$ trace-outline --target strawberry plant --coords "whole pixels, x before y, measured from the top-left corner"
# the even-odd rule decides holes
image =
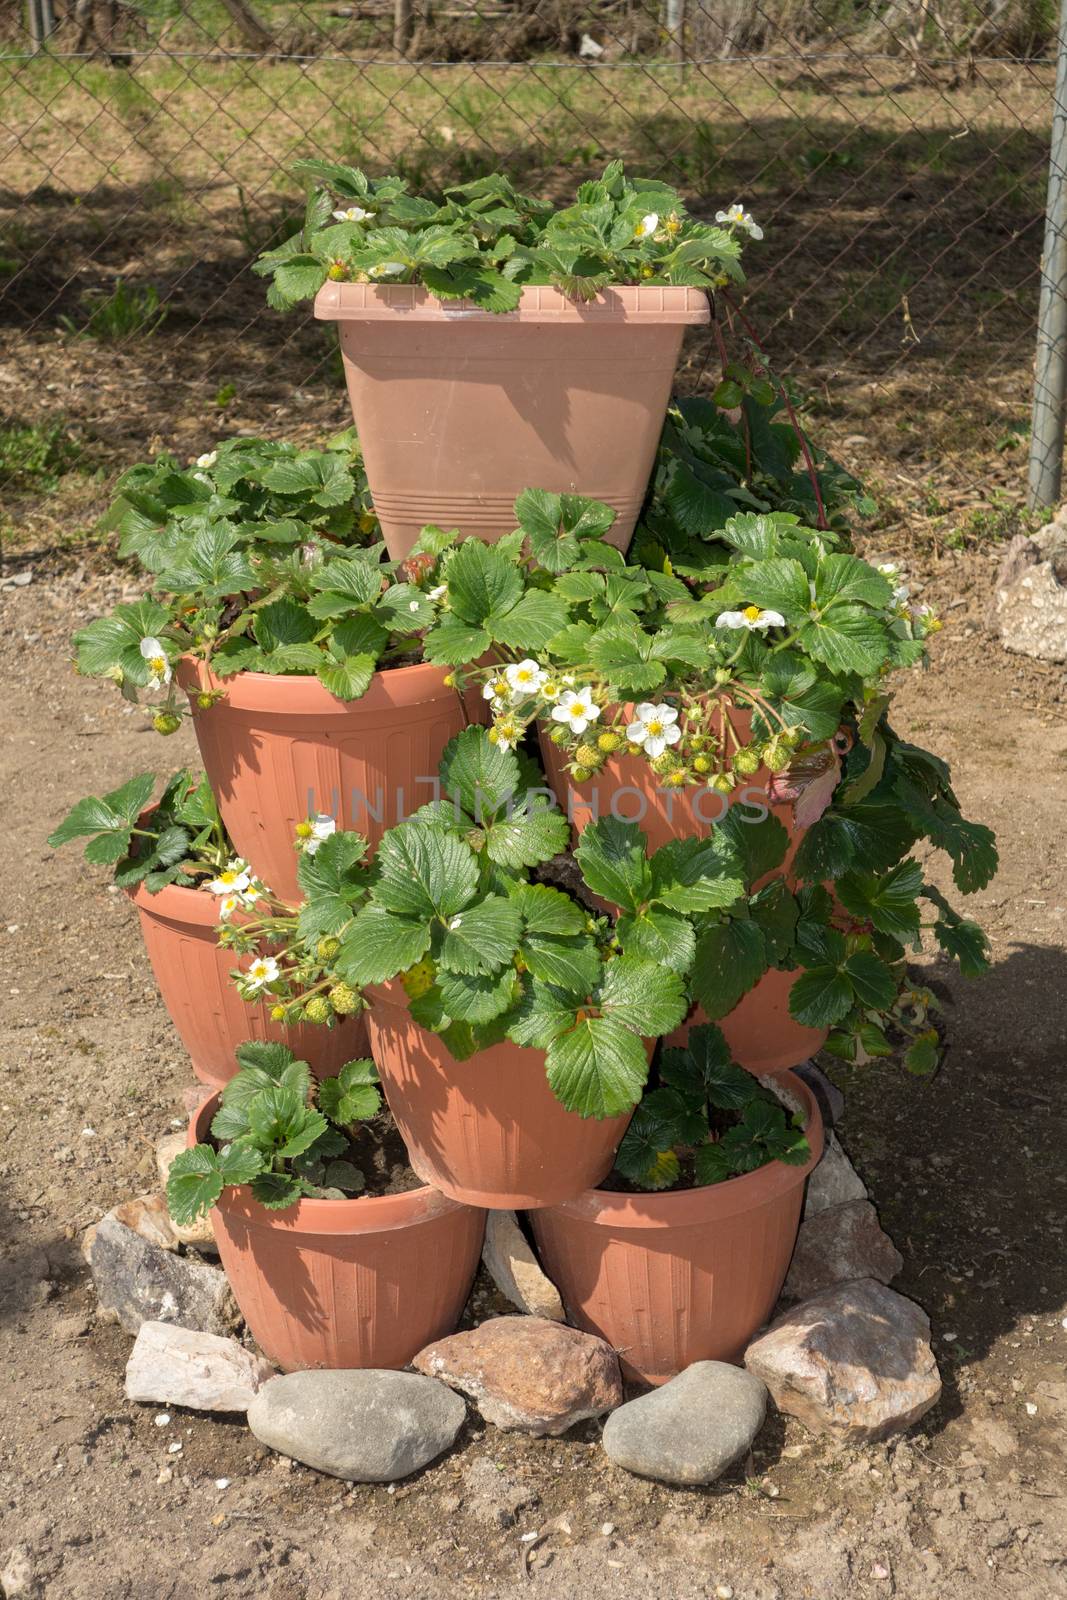
[[[615,1171],[638,1189],[657,1190],[715,1184],[778,1160],[793,1165],[804,1165],[811,1152],[799,1117],[787,1115],[783,1105],[757,1078],[733,1062],[722,1031],[711,1023],[691,1028],[683,1048],[661,1047],[654,1070],[655,1084],[644,1093],[617,1153]]]
[[[304,1197],[343,1200],[362,1192],[366,1182],[353,1147],[356,1125],[376,1117],[382,1109],[377,1072],[371,1059],[349,1061],[336,1077],[314,1083],[309,1066],[281,1044],[249,1040],[237,1050],[238,1070],[221,1091],[221,1102],[211,1124],[213,1143],[196,1145],[180,1153],[171,1165],[166,1189],[169,1212],[178,1224],[187,1226],[215,1206],[225,1188],[249,1185],[253,1198],[269,1209],[285,1209]]]
[[[711,288],[744,278],[740,267],[742,239],[763,237],[760,228],[740,205],[718,212],[714,224],[691,218],[676,191],[657,179],[627,179],[620,161],[612,162],[598,180],[580,185],[573,203],[561,209],[520,192],[501,174],[448,189],[441,199],[409,195],[406,181],[394,176],[372,179],[356,168],[314,160],[299,162],[294,171],[309,184],[303,227],[278,247],[262,254],[252,270],[271,279],[268,303],[284,310],[313,297],[327,280],[421,285],[441,300],[466,299],[493,313],[514,310],[524,285],[552,285],[574,300],[590,300],[611,284],[667,283]]]
[[[369,542],[377,523],[361,504],[358,450],[350,433],[321,453],[255,440],[233,440],[203,458],[195,470],[180,471],[169,457],[125,474],[108,520],[120,532],[120,552],[138,560],[149,578],[149,592],[74,634],[78,671],[114,680],[127,700],[154,696],[154,726],[165,735],[179,727],[184,703],[173,670],[182,656],[204,662],[220,680],[241,671],[315,676],[338,699],[353,700],[363,696],[377,670],[419,659],[419,637],[436,619],[433,561],[419,568],[410,582],[395,564],[381,562],[382,545]],[[207,689],[198,702],[208,706],[218,693]]]

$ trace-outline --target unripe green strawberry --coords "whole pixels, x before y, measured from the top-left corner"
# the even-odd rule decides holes
[[[676,766],[665,775],[665,785],[672,788],[682,787],[686,784],[688,775],[684,769]]]
[[[749,745],[735,752],[732,762],[735,772],[742,776],[749,776],[755,774],[761,765],[758,751]]]
[[[677,762],[677,758],[669,752],[665,751],[649,763],[653,772],[660,776],[664,776],[675,769]]]
[[[280,1022],[284,1021],[286,1016],[286,1008],[281,1005],[276,1005],[271,1008],[270,1016],[273,1021]]]
[[[564,726],[558,726],[552,729],[549,736],[552,742],[558,745],[564,744],[567,740],[569,733]]]
[[[711,770],[712,764],[711,759],[707,756],[700,754],[694,757],[692,762],[693,770],[702,775],[707,773]]]
[[[307,1002],[304,1009],[304,1017],[308,1022],[321,1025],[329,1022],[333,1014],[333,1010],[330,1003],[325,996],[319,994],[311,997]]]
[[[777,739],[772,739],[763,747],[762,754],[763,764],[773,773],[781,772],[789,765],[790,752],[781,746]]]
[[[576,783],[581,784],[589,781],[593,774],[591,770],[582,766],[573,766],[571,769],[571,775]]]
[[[688,747],[691,752],[702,752],[707,746],[708,742],[706,737],[702,735],[696,734],[689,737],[688,741]]]
[[[722,772],[714,775],[710,780],[710,787],[717,792],[725,795],[731,793],[736,783],[734,776],[728,772]]]
[[[608,730],[600,734],[597,739],[597,746],[600,751],[609,754],[617,751],[623,748],[627,741],[622,734]]]
[[[153,718],[153,728],[162,735],[171,735],[181,727],[181,718],[175,714],[160,711]]]
[[[336,937],[328,936],[320,939],[316,947],[316,954],[319,961],[323,963],[331,961],[336,955],[340,948],[340,942]]]
[[[215,702],[216,696],[210,692],[203,692],[198,694],[196,698],[198,707],[202,709],[209,709]]]
[[[575,759],[578,764],[595,771],[602,765],[602,755],[596,746],[585,743],[578,746],[575,752]]]
[[[351,1014],[360,1009],[360,995],[348,985],[342,982],[335,985],[329,991],[329,1002],[335,1012],[341,1015]]]
[[[434,983],[436,974],[435,965],[428,959],[424,959],[400,974],[400,981],[409,998],[418,998],[427,993]]]
[[[713,679],[716,685],[724,685],[730,681],[732,676],[732,671],[728,668],[720,667],[714,671]]]

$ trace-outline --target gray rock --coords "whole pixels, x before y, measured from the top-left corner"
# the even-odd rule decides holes
[[[34,1600],[44,1592],[34,1567],[32,1554],[28,1546],[21,1544],[13,1547],[4,1556],[0,1574],[0,1593],[8,1600]]]
[[[500,1529],[512,1527],[516,1522],[520,1512],[537,1504],[539,1497],[536,1490],[520,1481],[507,1471],[499,1468],[487,1457],[478,1457],[464,1468],[462,1480],[464,1489],[463,1502],[468,1513],[479,1521]]]
[[[743,1369],[718,1361],[698,1361],[663,1386],[620,1407],[608,1418],[603,1435],[604,1450],[613,1461],[633,1473],[677,1485],[711,1484],[732,1464],[748,1452],[764,1421],[767,1393],[764,1383]]]
[[[878,1439],[908,1428],[937,1402],[942,1384],[929,1342],[930,1324],[921,1307],[871,1278],[828,1289],[782,1316],[746,1350],[745,1367],[766,1384],[778,1409],[793,1415],[813,1430],[853,1444]]]
[[[814,1062],[808,1061],[801,1064],[794,1069],[796,1073],[814,1093],[825,1123],[831,1127],[844,1115],[845,1102],[843,1093],[822,1070]]]
[[[518,1309],[529,1314],[560,1322],[564,1321],[564,1311],[559,1293],[543,1271],[529,1243],[519,1227],[515,1212],[506,1210],[489,1210],[482,1255],[483,1263],[497,1287]]]
[[[177,1405],[213,1412],[245,1412],[260,1387],[276,1375],[271,1363],[251,1353],[235,1340],[159,1322],[142,1322],[126,1368],[125,1387],[129,1400]]]
[[[832,1129],[826,1131],[823,1155],[808,1180],[804,1216],[809,1217],[835,1206],[867,1198],[868,1192]]]
[[[879,1223],[875,1209],[867,1200],[859,1200],[822,1210],[802,1222],[783,1292],[785,1299],[803,1300],[832,1285],[862,1278],[873,1278],[883,1282],[890,1282],[903,1267],[903,1258]]]
[[[440,1379],[470,1396],[485,1420],[502,1429],[558,1436],[580,1421],[602,1415],[622,1403],[623,1393],[618,1358],[610,1346],[597,1337],[543,1318],[507,1316],[488,1319],[476,1328],[437,1340],[415,1355],[412,1364],[418,1371]]]
[[[135,1334],[146,1321],[165,1322],[220,1335],[230,1332],[239,1322],[239,1314],[224,1273],[216,1267],[160,1249],[110,1215],[97,1225],[87,1253],[101,1310],[117,1319],[126,1330]]]
[[[1067,660],[1067,531],[1062,512],[1031,539],[1019,534],[1010,542],[998,574],[990,617],[1006,650],[1057,663]]]
[[[259,1389],[248,1410],[248,1424],[255,1436],[264,1444],[315,1469],[354,1482],[391,1482],[416,1472],[451,1446],[466,1418],[466,1405],[451,1389],[433,1379],[406,1372],[372,1370],[300,1371],[275,1378]]]

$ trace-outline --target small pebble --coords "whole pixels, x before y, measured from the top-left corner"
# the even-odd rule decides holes
[[[156,1481],[159,1484],[164,1484],[173,1480],[173,1469],[169,1464],[165,1464],[161,1468]]]
[[[733,1587],[726,1583],[717,1585],[715,1592],[716,1600],[733,1600],[734,1592]]]
[[[606,1522],[601,1525],[601,1533],[604,1537],[608,1537],[615,1532],[615,1524],[611,1522]]]
[[[81,1137],[96,1137],[96,1130],[91,1127],[87,1126],[81,1130]]]
[[[169,1424],[171,1420],[170,1412],[162,1412],[155,1415],[154,1422],[157,1427],[163,1427]]]
[[[219,1490],[224,1490],[230,1486],[230,1480],[226,1477],[220,1477],[215,1480],[215,1487]]]
[[[882,1579],[886,1579],[890,1577],[889,1569],[880,1563],[875,1563],[872,1568],[872,1573],[875,1578]]]
[[[183,1448],[182,1442],[178,1440],[174,1440],[168,1446],[168,1452],[171,1454],[175,1454],[181,1452]]]
[[[538,1536],[536,1531],[531,1531],[522,1534],[520,1537],[520,1542],[527,1543],[534,1541]]]
[[[1027,1402],[1025,1406],[1026,1413],[1030,1416],[1034,1416],[1037,1414],[1038,1408],[1036,1404],[1032,1402]]]

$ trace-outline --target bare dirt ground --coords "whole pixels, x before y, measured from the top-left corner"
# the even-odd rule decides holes
[[[75,799],[150,767],[161,775],[195,755],[189,735],[163,742],[103,684],[77,680],[68,668],[68,633],[128,583],[100,556],[67,557],[28,553],[32,584],[0,594],[4,821],[2,1100],[0,1104],[0,1352],[8,1396],[0,1431],[0,1551],[22,1546],[40,1594],[56,1600],[350,1600],[539,1594],[607,1600],[651,1591],[675,1600],[709,1600],[723,1584],[740,1600],[1067,1596],[1067,1256],[1064,1251],[1067,867],[1062,850],[1062,785],[1067,762],[1067,679],[1001,653],[982,625],[995,557],[956,551],[926,563],[927,593],[947,610],[931,673],[900,685],[897,723],[951,758],[966,809],[999,830],[1003,870],[974,906],[992,936],[996,967],[983,983],[953,980],[948,1061],[931,1083],[906,1078],[896,1063],[833,1071],[847,1094],[841,1133],[907,1262],[898,1286],[928,1308],[946,1389],[941,1403],[907,1440],[844,1453],[787,1422],[769,1421],[751,1461],[705,1492],[676,1491],[632,1478],[606,1461],[591,1424],[560,1440],[527,1441],[472,1422],[452,1453],[397,1489],[349,1487],[268,1455],[239,1424],[173,1411],[166,1427],[122,1394],[128,1335],[98,1323],[78,1237],[114,1201],[152,1186],[152,1140],[180,1120],[188,1067],[152,984],[130,908],[73,850],[50,852],[43,839]],[[519,1535],[544,1530],[529,1551]]]

